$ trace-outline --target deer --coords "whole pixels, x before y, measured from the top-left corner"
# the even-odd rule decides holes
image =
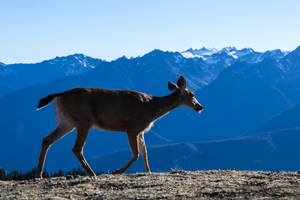
[[[133,157],[122,167],[114,171],[113,174],[122,174],[139,158],[139,154],[141,153],[144,163],[146,173],[151,173],[148,161],[147,151],[144,137],[144,133],[151,129],[154,122],[172,110],[180,106],[184,106],[200,113],[204,106],[199,103],[194,94],[190,89],[186,87],[186,79],[181,75],[177,81],[177,85],[172,82],[168,81],[168,88],[172,93],[162,97],[158,97],[131,90],[116,90],[93,88],[77,88],[60,93],[52,94],[40,100],[36,110],[38,110],[48,105],[55,100],[55,113],[57,124],[57,128],[42,140],[42,144],[35,176],[38,178],[42,178],[43,169],[47,152],[52,144],[76,128],[77,133],[74,145],[72,150],[81,166],[89,176],[96,176],[86,160],[83,153],[83,149],[89,134],[90,128],[95,127],[101,130],[115,131],[127,133],[128,141]]]

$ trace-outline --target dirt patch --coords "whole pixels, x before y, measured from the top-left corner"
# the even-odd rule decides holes
[[[300,199],[300,175],[295,172],[279,172],[275,173],[271,172],[241,171],[231,170],[225,171],[221,170],[205,171],[194,171],[196,172],[176,170],[169,173],[138,174],[122,175],[100,175],[94,178],[83,176],[71,177],[73,176],[30,180],[24,181],[0,181],[0,199],[84,199],[178,199]]]

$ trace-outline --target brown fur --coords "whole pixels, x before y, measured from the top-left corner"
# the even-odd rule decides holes
[[[134,157],[124,166],[114,173],[123,173],[132,163],[138,159],[140,151],[143,157],[146,171],[151,172],[148,163],[146,146],[145,146],[143,133],[149,129],[156,120],[178,106],[183,105],[194,109],[200,111],[202,107],[193,96],[192,92],[185,86],[185,79],[181,76],[178,81],[179,85],[169,83],[169,89],[174,92],[164,97],[156,97],[135,91],[121,90],[96,89],[92,88],[78,88],[61,93],[50,95],[40,101],[38,108],[48,105],[55,98],[55,107],[58,126],[50,135],[43,139],[42,148],[36,173],[36,177],[42,177],[42,171],[48,149],[53,143],[75,128],[77,129],[77,137],[73,149],[75,155],[87,173],[92,176],[95,175],[83,156],[83,148],[91,127],[94,126],[100,129],[112,131],[119,131],[127,133],[129,143]]]

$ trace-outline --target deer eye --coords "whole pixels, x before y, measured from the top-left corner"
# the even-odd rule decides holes
[[[192,92],[190,95],[191,97],[195,97],[195,96]]]

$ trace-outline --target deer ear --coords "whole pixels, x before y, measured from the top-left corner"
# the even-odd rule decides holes
[[[178,89],[178,86],[175,84],[169,81],[168,84],[168,89],[173,92],[177,89]]]
[[[177,83],[178,87],[182,88],[182,89],[186,88],[186,80],[185,79],[182,75],[178,78]]]

